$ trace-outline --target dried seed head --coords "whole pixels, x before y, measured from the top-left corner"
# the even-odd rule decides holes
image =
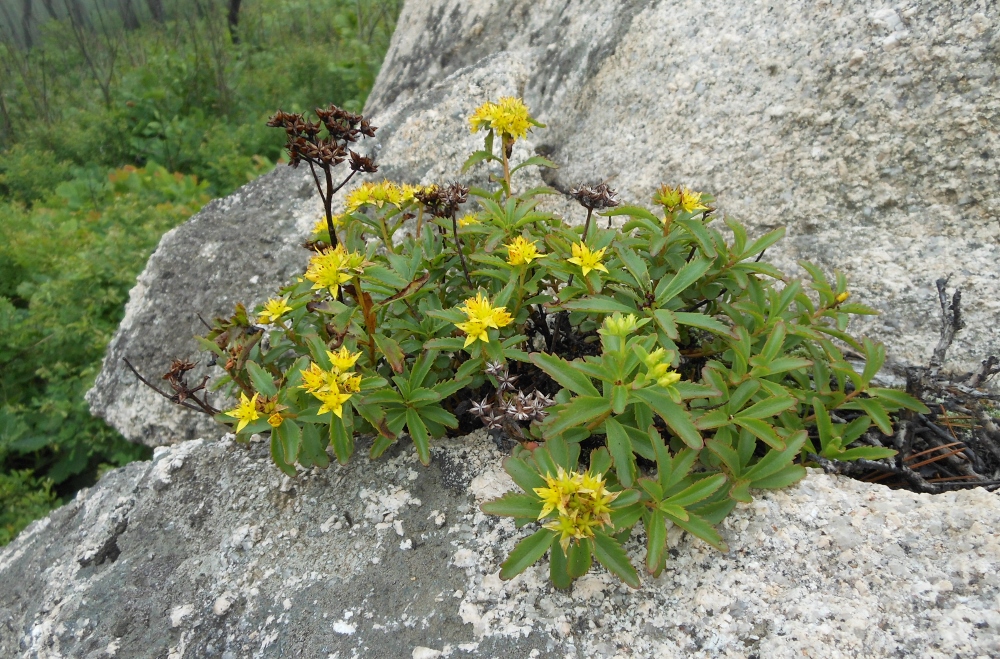
[[[507,370],[496,375],[499,391],[504,391],[510,389],[514,389],[518,376],[510,374]]]
[[[496,361],[487,362],[485,369],[485,372],[490,375],[497,375],[502,372],[506,371],[506,367],[502,362]]]
[[[374,159],[368,156],[364,156],[352,150],[353,151],[349,151],[351,163],[350,164],[352,171],[366,173],[372,173],[376,172],[378,168],[374,161]]]
[[[453,218],[461,206],[468,198],[468,188],[458,183],[453,183],[446,187],[433,186],[415,193],[414,198],[423,205],[429,213],[436,217]]]
[[[472,403],[470,408],[469,413],[482,418],[488,415],[492,411],[492,407],[487,398],[485,398],[481,401]]]
[[[605,183],[600,183],[593,186],[581,185],[577,188],[570,191],[570,195],[585,208],[589,210],[600,210],[617,206],[621,203],[616,199],[617,193]]]

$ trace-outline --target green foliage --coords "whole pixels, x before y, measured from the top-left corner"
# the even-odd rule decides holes
[[[0,500],[4,501],[4,505],[0,510],[0,545],[8,544],[20,530],[32,521],[48,513],[57,500],[51,489],[51,484],[47,481],[40,481],[32,477],[30,470],[0,473]]]
[[[211,197],[224,195],[271,168],[280,155],[281,139],[262,124],[269,108],[281,101],[291,109],[312,107],[330,98],[360,110],[386,50],[400,2],[392,0],[245,0],[240,15],[239,44],[230,39],[222,4],[168,3],[164,22],[145,21],[139,29],[123,29],[113,14],[92,15],[77,35],[68,17],[38,26],[34,47],[27,50],[8,39],[1,44],[0,165],[0,492],[4,513],[2,545],[24,525],[94,481],[107,469],[150,455],[147,448],[130,444],[102,421],[92,418],[82,397],[94,380],[106,345],[120,321],[129,288],[162,233],[186,219]],[[302,443],[309,448],[318,442],[307,436]]]
[[[485,152],[473,154],[470,167],[496,161],[493,190],[364,183],[348,195],[346,213],[328,219],[337,235],[321,232],[307,272],[257,311],[256,323],[268,325],[267,337],[241,307],[231,319],[220,319],[206,341],[245,402],[218,420],[237,424],[237,439],[271,430],[272,454],[281,470],[294,475],[295,465],[323,467],[328,444],[342,464],[351,458],[356,433],[373,433],[372,458],[406,435],[424,464],[430,460],[429,441],[457,429],[470,399],[472,417],[521,441],[504,466],[522,490],[485,505],[484,511],[513,517],[519,526],[542,521],[542,528],[522,541],[504,564],[500,576],[510,579],[549,552],[552,582],[565,588],[596,560],[633,587],[640,581],[622,546],[640,521],[647,537],[646,571],[658,575],[666,561],[667,524],[676,525],[724,552],[727,548],[714,527],[754,490],[786,487],[803,478],[812,453],[842,460],[885,457],[893,451],[856,443],[872,426],[891,434],[891,412],[926,409],[904,393],[870,386],[886,355],[882,346],[846,333],[850,315],[875,313],[851,302],[843,275],[831,280],[808,262],[806,287],[759,258],[785,234],[782,228],[752,239],[741,224],[727,217],[725,234],[715,226],[710,197],[684,188],[661,187],[654,197],[657,210],[618,205],[607,186],[583,187],[572,193],[589,212],[582,228],[538,208],[546,189],[514,191],[508,159],[516,125],[528,126],[527,109],[508,99],[486,118]],[[357,139],[349,128],[328,123],[329,137],[308,139],[339,148]],[[591,227],[592,212],[625,221],[618,229]],[[846,346],[866,361],[861,373],[844,356]],[[278,116],[271,125],[295,125],[302,117]],[[494,132],[504,135],[498,156],[493,150]],[[459,221],[459,210],[469,199],[475,207]]]

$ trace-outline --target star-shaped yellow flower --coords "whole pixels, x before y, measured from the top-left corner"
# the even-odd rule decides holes
[[[241,392],[241,396],[239,406],[235,409],[225,413],[227,415],[239,420],[235,431],[239,433],[252,421],[256,421],[260,416],[256,408],[258,397],[256,392],[251,399],[248,399],[245,393]]]
[[[506,244],[508,251],[508,263],[515,266],[524,264],[528,264],[533,260],[543,256],[538,251],[534,241],[527,241],[523,236],[518,236],[510,243]]]
[[[287,303],[287,298],[271,298],[264,304],[264,309],[258,318],[258,322],[264,324],[272,324],[277,322],[286,312],[293,310]]]
[[[602,248],[595,251],[590,250],[588,246],[582,242],[573,244],[572,251],[573,257],[568,259],[568,262],[577,265],[581,267],[583,276],[585,276],[592,270],[598,270],[607,273],[607,268],[600,262],[607,248]]]
[[[384,179],[381,183],[367,182],[350,192],[347,197],[346,207],[348,212],[352,212],[364,205],[373,205],[381,209],[387,203],[399,207],[404,203],[404,190],[396,184]]]
[[[468,318],[467,322],[456,323],[456,327],[468,335],[465,344],[466,348],[477,340],[489,343],[488,328],[498,329],[510,324],[514,320],[503,306],[493,307],[488,298],[484,297],[481,293],[477,293],[477,297],[468,299],[460,309]]]
[[[342,410],[343,404],[351,398],[352,393],[342,393],[335,384],[328,390],[316,396],[323,402],[317,414],[322,414],[332,411],[338,418],[342,418]]]
[[[487,102],[477,108],[470,118],[470,124],[471,132],[475,133],[482,129],[495,131],[504,139],[510,141],[525,138],[530,127],[536,123],[530,116],[528,108],[521,99],[513,97],[502,97],[497,103]]]
[[[351,353],[346,346],[342,346],[338,352],[326,351],[331,362],[333,370],[338,374],[347,372],[351,370],[361,355],[361,352]]]
[[[306,272],[304,278],[313,282],[313,289],[317,290],[326,288],[330,290],[331,295],[336,297],[340,286],[349,281],[355,272],[360,272],[364,263],[364,256],[354,252],[348,253],[341,243],[334,249],[328,249],[312,257]]]

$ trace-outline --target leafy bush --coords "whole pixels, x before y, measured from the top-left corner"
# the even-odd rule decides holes
[[[351,108],[362,108],[386,48],[401,3],[396,0],[247,0],[241,7],[238,44],[230,39],[221,5],[180,1],[167,4],[165,16],[133,30],[115,22],[117,5],[104,4],[105,13],[74,28],[70,16],[36,25],[34,47],[19,47],[17,34],[0,31],[0,64],[5,72],[0,113],[0,339],[0,494],[5,513],[1,545],[25,524],[96,480],[105,469],[150,455],[147,448],[130,444],[102,421],[91,418],[82,396],[92,383],[105,347],[122,315],[129,288],[162,233],[187,218],[210,197],[224,195],[271,168],[280,155],[280,141],[262,125],[269,108],[281,100],[288,108],[309,108],[330,97]]]
[[[369,455],[375,459],[405,434],[424,464],[429,463],[431,438],[481,425],[519,441],[504,467],[523,491],[483,505],[485,512],[514,517],[518,525],[544,522],[506,560],[500,576],[510,579],[549,551],[552,583],[564,588],[598,561],[633,587],[640,582],[621,545],[641,520],[647,539],[646,569],[655,575],[665,567],[668,522],[725,551],[715,526],[754,490],[786,487],[801,479],[814,454],[841,460],[890,457],[894,450],[856,443],[873,423],[884,434],[892,434],[891,412],[925,407],[904,393],[870,386],[885,357],[883,346],[845,332],[851,315],[875,313],[849,301],[846,282],[840,274],[832,282],[807,262],[808,288],[762,260],[765,251],[785,234],[782,228],[752,239],[737,221],[724,219],[728,235],[714,226],[710,197],[684,188],[661,187],[653,197],[656,210],[620,205],[607,185],[582,186],[571,193],[588,212],[585,226],[574,226],[538,207],[548,189],[515,190],[511,176],[525,166],[553,167],[544,157],[511,164],[512,145],[538,125],[520,100],[508,98],[482,106],[471,118],[472,131],[485,131],[484,147],[465,166],[493,165],[492,189],[365,182],[347,195],[346,213],[332,215],[333,178],[316,177],[326,205],[307,272],[250,315],[240,306],[202,341],[226,371],[219,385],[231,384],[240,396],[240,406],[216,417],[234,426],[239,441],[269,430],[272,459],[283,472],[328,465],[327,445],[342,464],[351,458],[360,432],[374,435]],[[348,147],[372,131],[362,117],[330,107],[313,124],[299,114],[278,113],[269,124],[285,128],[292,164],[330,172],[350,156],[350,177],[376,168]],[[846,346],[865,359],[858,373],[845,357]],[[609,218],[608,228],[598,228],[595,215]]]

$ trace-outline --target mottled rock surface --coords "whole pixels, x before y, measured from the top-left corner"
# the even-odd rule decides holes
[[[104,364],[93,388],[86,394],[92,413],[105,419],[129,440],[153,446],[219,433],[219,425],[206,415],[184,410],[139,383],[121,360],[128,359],[148,380],[170,391],[161,378],[176,357],[200,361],[199,367],[188,374],[189,382],[197,383],[206,372],[217,373],[219,369],[208,370],[207,357],[193,337],[207,332],[198,315],[209,322],[217,315],[230,316],[236,303],[243,302],[251,308],[305,267],[308,253],[300,247],[319,214],[307,171],[281,167],[225,198],[212,201],[184,224],[165,234],[131,292],[124,318],[108,348]],[[210,399],[218,404],[218,394]]]
[[[557,0],[433,0],[407,3],[368,107],[379,114],[419,95],[462,67],[498,69],[497,62],[480,59],[504,51],[527,73],[512,92],[521,94],[549,129],[532,134],[533,146],[563,165],[547,182],[564,191],[579,183],[609,178],[626,200],[646,202],[659,182],[683,183],[715,193],[720,209],[749,223],[757,233],[786,225],[789,237],[767,253],[776,264],[794,270],[798,258],[847,272],[856,298],[885,312],[858,326],[888,345],[892,365],[925,364],[939,335],[934,279],[949,275],[965,296],[968,326],[950,351],[956,366],[969,368],[998,347],[996,324],[1000,318],[1000,86],[1000,16],[995,2],[935,0],[919,3],[821,2],[737,3],[720,0],[702,2]],[[463,131],[458,125],[441,137],[446,143]]]
[[[466,119],[479,102],[505,94],[522,95],[547,127],[519,144],[515,160],[541,151],[563,165],[544,181],[564,192],[578,183],[609,178],[627,201],[646,202],[659,182],[683,183],[715,193],[720,209],[749,223],[753,235],[786,225],[789,238],[768,251],[767,259],[795,273],[800,258],[848,273],[854,298],[884,312],[855,326],[889,346],[889,368],[926,363],[938,338],[939,316],[933,280],[948,275],[965,296],[967,326],[949,352],[952,367],[969,369],[998,347],[996,325],[1000,318],[1000,89],[1000,17],[995,3],[934,0],[912,6],[852,2],[746,4],[711,0],[703,2],[556,0],[424,0],[407,3],[367,109],[375,118],[382,175],[401,182],[486,181],[485,167],[459,177],[461,162],[481,142],[467,131]],[[178,410],[139,387],[118,361],[127,355],[148,373],[161,374],[172,357],[198,355],[191,335],[201,329],[194,312],[207,316],[230,310],[235,301],[259,302],[306,258],[297,247],[320,209],[304,174],[282,168],[213,205],[165,238],[141,278],[91,398],[92,409],[131,439],[156,445],[209,433],[208,420]],[[562,198],[550,205],[575,217],[578,210]],[[241,255],[222,269],[219,253]],[[533,171],[519,185],[541,183]]]
[[[265,444],[192,441],[157,449],[153,461],[120,468],[44,520],[34,523],[0,553],[0,657],[144,657],[170,659],[214,657],[752,657],[987,657],[1000,655],[1000,538],[1000,499],[979,489],[931,497],[811,472],[801,484],[737,508],[720,531],[732,550],[724,555],[671,529],[669,566],[659,578],[645,577],[641,590],[630,590],[599,568],[562,593],[548,586],[545,561],[508,583],[498,580],[499,564],[518,538],[533,531],[481,513],[477,505],[513,486],[500,467],[501,455],[487,438],[477,434],[436,447],[430,468],[421,468],[410,446],[373,464],[362,456],[350,465],[286,478],[270,464]],[[641,533],[627,546],[634,560],[643,558]]]

